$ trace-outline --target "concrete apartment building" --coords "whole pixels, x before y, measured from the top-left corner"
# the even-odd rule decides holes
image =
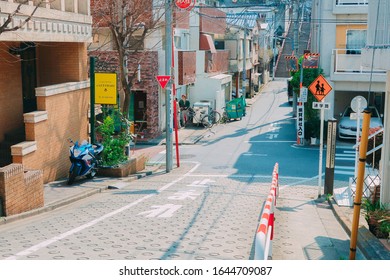
[[[20,6],[20,11],[13,16],[8,28],[17,27],[32,14],[31,19],[18,30],[2,32],[0,36],[0,69],[1,73],[0,80],[0,195],[7,215],[13,214],[39,207],[43,202],[43,182],[48,182],[67,175],[69,167],[69,143],[67,139],[88,139],[88,122],[89,88],[87,61],[87,43],[91,41],[92,35],[89,0],[56,0],[52,1],[28,1]],[[10,14],[16,11],[21,0],[0,0],[0,24],[4,23]],[[13,199],[18,199],[20,203],[14,203]],[[28,203],[29,198],[35,202]]]
[[[382,178],[381,189],[381,203],[390,203],[389,150],[389,98],[387,98],[389,90],[389,69],[390,53],[389,49],[390,43],[390,27],[389,23],[390,1],[372,0],[336,0],[328,1],[312,0],[312,9],[311,20],[312,24],[311,51],[320,53],[320,66],[324,71],[324,75],[333,87],[333,91],[325,98],[325,102],[330,102],[332,107],[328,113],[327,118],[333,117],[338,118],[343,109],[350,104],[351,100],[356,96],[362,96],[367,100],[369,105],[375,106],[383,116],[385,145],[382,149],[381,167],[379,171]]]
[[[370,91],[370,97],[369,104],[376,106],[381,113],[383,113],[384,107],[384,98],[386,75],[386,69],[375,62],[371,73],[371,63],[368,61],[370,57],[366,49],[370,32],[368,28],[369,8],[369,2],[372,7],[373,1],[361,0],[342,0],[324,1],[312,0],[312,35],[311,39],[312,51],[320,54],[320,66],[324,71],[324,75],[332,84],[333,92],[326,97],[326,101],[333,103],[333,110],[329,111],[329,117],[339,115],[355,96],[360,95],[367,99]]]

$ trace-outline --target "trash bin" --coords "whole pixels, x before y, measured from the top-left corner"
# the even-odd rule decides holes
[[[246,113],[246,104],[244,96],[239,97],[241,98],[235,98],[230,101],[226,103],[226,111],[228,119],[235,119],[239,118],[241,119]]]
[[[210,113],[211,107],[211,102],[207,101],[202,101],[198,102],[195,102],[193,106],[194,112],[195,110],[195,115],[193,118],[193,123],[195,124],[199,124],[204,116],[208,115]]]

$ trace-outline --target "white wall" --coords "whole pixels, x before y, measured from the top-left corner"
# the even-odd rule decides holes
[[[223,112],[223,106],[224,108],[226,103],[225,100],[225,85],[229,85],[230,96],[231,98],[231,91],[232,75],[221,74],[213,77],[201,76],[197,78],[197,83],[191,88],[190,101],[192,106],[196,102],[202,101],[204,100],[212,102],[212,107],[221,113]]]
[[[387,76],[387,85],[385,102],[384,123],[384,135],[383,140],[384,147],[382,148],[381,165],[381,174],[382,180],[380,193],[381,203],[389,205],[390,201],[390,98],[388,98],[390,91],[390,71],[388,71]]]

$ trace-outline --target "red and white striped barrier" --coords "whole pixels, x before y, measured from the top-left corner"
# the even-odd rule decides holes
[[[269,194],[266,200],[262,213],[260,223],[258,230],[256,234],[255,243],[255,260],[266,260],[270,257],[272,257],[272,245],[274,226],[274,208],[276,204],[276,199],[279,193],[278,178],[278,163],[276,163],[274,167],[272,178],[272,182]]]

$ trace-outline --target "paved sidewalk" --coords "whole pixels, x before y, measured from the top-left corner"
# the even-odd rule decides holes
[[[318,187],[313,185],[282,187],[279,192],[279,196],[276,201],[275,218],[275,229],[273,247],[273,259],[278,260],[349,260],[350,236],[352,228],[353,211],[353,207],[338,206],[334,199],[326,200],[325,196],[318,197]],[[389,244],[384,245],[373,235],[369,231],[362,212],[360,214],[356,259],[379,260],[390,260]]]
[[[351,231],[353,208],[349,207],[340,207],[332,200],[328,202],[323,197],[317,198],[317,188],[314,181],[312,186],[298,186],[282,188],[277,202],[275,231],[274,246],[275,259],[340,259],[340,256],[348,256],[348,252],[340,248],[345,248],[345,241],[340,240],[340,236],[344,236],[345,232],[340,230],[344,229],[349,235]],[[109,188],[116,188],[133,180],[159,172],[164,172],[165,168],[155,163],[150,161],[144,171],[125,178],[107,178],[99,177],[92,180],[78,180],[71,186],[67,186],[65,179],[46,184],[44,188],[45,196],[45,207],[14,216],[0,218],[0,225],[6,223],[52,210],[98,193]],[[363,259],[390,260],[390,252],[382,243],[369,232],[361,213],[361,219],[358,240],[358,246],[359,252],[356,258]],[[161,152],[165,150],[164,137],[148,143],[138,144],[130,151],[135,155],[139,153],[144,153],[151,159],[157,159],[161,154],[161,162],[166,156]],[[194,144],[208,133],[208,129],[187,128],[179,130],[179,141],[180,145]],[[251,106],[259,94],[253,98],[247,100],[247,106]],[[311,240],[315,240],[315,243],[307,243]],[[338,247],[342,242],[343,246]],[[338,220],[335,222],[334,216]]]

